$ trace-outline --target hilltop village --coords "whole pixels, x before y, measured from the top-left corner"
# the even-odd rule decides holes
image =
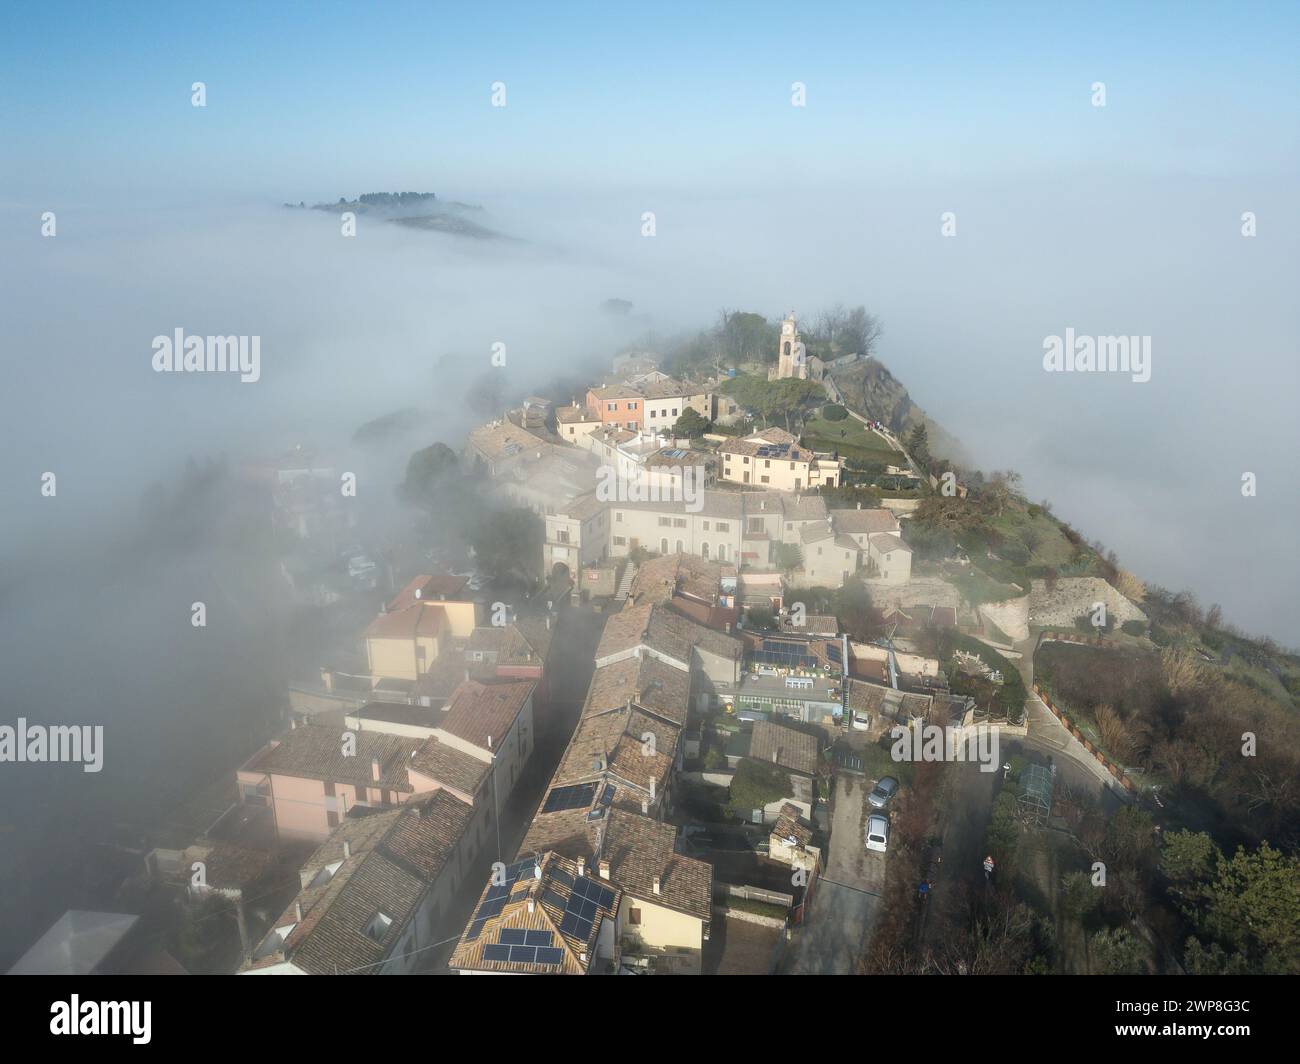
[[[808,353],[793,314],[773,330],[777,348],[756,366],[671,377],[653,352],[627,351],[567,403],[534,395],[471,430],[458,453],[437,444],[433,524],[481,497],[499,507],[466,554],[438,544],[400,557],[364,547],[333,467],[301,448],[251,472],[287,550],[279,575],[299,609],[325,626],[299,635],[312,669],[296,671],[275,732],[152,840],[133,885],[157,911],[113,929],[116,955],[160,922],[204,969],[247,974],[841,974],[900,971],[1134,970],[1162,963],[1128,910],[1103,908],[1110,927],[1066,922],[1064,939],[1010,932],[992,954],[979,924],[992,909],[1029,920],[1038,867],[1085,870],[1090,834],[1147,832],[1160,792],[1109,706],[1079,715],[1101,668],[1184,662],[1190,636],[1171,636],[1185,602],[1144,585],[1016,490],[1014,474],[968,475],[931,454],[926,424],[883,423],[848,400],[876,370],[871,354]],[[60,921],[32,949],[42,956],[80,932]],[[970,910],[971,891],[998,876],[1009,884]],[[306,558],[333,558],[327,579]]]

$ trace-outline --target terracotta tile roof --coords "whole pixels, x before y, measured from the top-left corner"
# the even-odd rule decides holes
[[[641,394],[637,389],[626,385],[615,384],[589,389],[589,395],[596,401],[608,401],[624,399],[635,399],[640,398]]]
[[[486,750],[498,749],[531,696],[537,681],[528,680],[520,681],[500,680],[486,683],[475,680],[465,680],[453,693],[442,718],[441,729]]]
[[[391,952],[431,885],[439,878],[469,825],[472,809],[443,791],[424,798],[415,799],[398,809],[344,821],[301,870],[304,887],[272,927],[293,927],[282,941],[272,934],[246,969],[256,969],[287,960],[310,974],[354,973],[371,975]],[[373,924],[378,913],[388,920],[386,928]]]
[[[597,660],[627,651],[639,645],[647,647],[676,661],[689,665],[693,645],[712,653],[733,660],[740,656],[741,646],[739,639],[711,629],[660,604],[648,603],[643,605],[628,607],[608,619],[595,655]]]
[[[792,844],[801,849],[805,849],[812,840],[812,830],[801,821],[799,807],[787,802],[783,806],[772,830],[772,834],[787,842]]]
[[[472,430],[467,436],[467,445],[473,450],[490,460],[513,457],[531,448],[535,450],[543,441],[536,436],[505,418],[496,423],[488,423]]]
[[[750,757],[810,776],[816,774],[818,761],[819,745],[815,736],[773,722],[759,721],[754,724]]]
[[[666,380],[647,383],[640,387],[640,392],[645,398],[656,400],[678,397],[683,398],[704,394],[704,390],[695,385],[688,385],[674,379],[670,378]]]
[[[620,707],[619,709],[582,718],[551,781],[552,788],[590,780],[598,780],[616,783],[615,801],[639,810],[643,797],[649,796],[652,780],[657,798],[664,794],[674,764],[680,737],[680,729],[640,712]],[[653,742],[645,739],[646,734],[653,736]]]
[[[788,616],[782,618],[780,624],[781,630],[786,633],[798,635],[833,635],[839,632],[838,618],[833,615],[823,615],[807,614],[804,618],[804,624],[800,626],[793,624]]]
[[[869,542],[878,552],[885,553],[896,551],[901,551],[908,554],[912,553],[911,549],[898,537],[884,533],[876,533],[869,536]]]
[[[846,699],[849,708],[855,711],[883,716],[894,720],[918,718],[927,718],[933,703],[933,698],[928,695],[897,691],[889,687],[850,678]]]
[[[448,626],[445,611],[438,602],[428,603],[417,603],[399,610],[382,613],[371,622],[364,634],[367,639],[413,639],[417,636],[438,637]]]
[[[355,731],[355,755],[343,756],[343,729],[308,723],[290,730],[254,756],[242,767],[248,771],[380,788],[407,792],[411,790],[406,770],[406,762],[410,749],[416,744],[413,740],[377,731]],[[373,762],[376,758],[380,764],[380,779],[373,779]]]
[[[590,413],[586,407],[578,406],[563,406],[555,409],[556,421],[561,424],[578,423],[597,423],[599,419]]]
[[[676,827],[639,815],[614,809],[609,815],[599,855],[592,858],[598,865],[600,860],[609,861],[610,880],[632,896],[684,912],[708,923],[711,913],[713,870],[711,864],[675,853]],[[656,876],[659,882],[659,891],[654,890]]]
[[[493,655],[496,663],[506,665],[543,665],[548,657],[554,633],[547,625],[545,617],[529,616],[520,618],[503,626],[479,626],[474,629],[465,647],[467,657],[475,653]]]
[[[410,769],[438,783],[471,797],[475,796],[491,769],[490,762],[482,760],[442,742],[436,737],[429,737],[417,748],[408,763]]]
[[[636,605],[648,602],[667,602],[679,591],[711,604],[717,602],[721,589],[723,566],[720,562],[709,561],[687,553],[673,553],[650,559],[642,564],[631,584],[630,594]]]
[[[507,882],[497,886],[490,879],[480,897],[472,919],[451,957],[450,967],[461,970],[530,974],[586,974],[590,970],[603,923],[616,917],[622,894],[615,885],[580,874],[577,863],[549,851],[532,860],[519,861],[507,868]],[[580,904],[585,897],[591,901],[589,922],[566,921],[565,916],[572,900]],[[526,948],[527,932],[533,932],[532,940],[548,949],[560,950],[559,955],[539,955]],[[517,944],[529,960],[494,956],[512,952],[506,944]],[[539,956],[554,956],[556,963],[539,963]],[[593,884],[606,889],[591,890]],[[579,937],[582,927],[588,933]]]
[[[685,726],[689,710],[689,673],[647,656],[624,659],[595,669],[583,710],[584,716],[626,706],[629,700],[656,715],[681,727]]]
[[[894,514],[887,509],[869,508],[867,509],[836,509],[831,511],[832,518],[837,531],[842,533],[869,534],[899,531],[899,523]]]

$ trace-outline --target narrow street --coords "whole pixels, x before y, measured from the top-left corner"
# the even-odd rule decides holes
[[[594,654],[604,623],[604,615],[587,607],[573,607],[561,612],[547,671],[550,678],[551,699],[535,706],[536,746],[510,798],[499,811],[499,851],[491,839],[475,870],[466,880],[457,895],[446,922],[446,941],[439,948],[429,951],[419,970],[426,974],[447,974],[447,964],[460,933],[468,922],[495,861],[510,863],[517,853],[551,777],[576,726],[594,670]]]

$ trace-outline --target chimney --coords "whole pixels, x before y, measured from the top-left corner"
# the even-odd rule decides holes
[[[486,737],[487,747],[488,751],[492,751],[493,747],[493,742],[492,735],[488,734]]]
[[[579,877],[585,876],[585,858],[580,855],[577,859],[577,873]]]
[[[610,865],[608,860],[602,860],[598,862],[599,877],[605,880],[610,880]]]
[[[377,782],[381,780],[381,766],[378,758],[372,758],[371,771],[372,769],[372,779]]]
[[[530,894],[527,900],[527,910],[531,915],[535,910],[535,904],[533,896]]]
[[[649,783],[650,800],[654,800],[656,796],[656,780],[651,776]]]
[[[343,840],[343,855],[345,859],[351,857],[351,846],[349,840]]]
[[[657,896],[661,894],[661,880],[660,876],[656,874],[653,878],[653,893]]]
[[[290,730],[297,730],[298,722],[296,717],[290,717]]]
[[[295,917],[297,922],[301,922],[303,918],[302,906],[300,901],[295,901]]]
[[[641,804],[641,810],[643,815],[648,815],[649,811],[649,802],[647,798],[643,798]]]

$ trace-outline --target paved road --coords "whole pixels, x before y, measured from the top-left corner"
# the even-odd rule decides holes
[[[853,974],[879,915],[885,874],[885,854],[866,852],[863,845],[864,799],[876,781],[841,771],[837,778],[830,840],[825,873],[817,883],[805,922],[796,932],[783,969],[789,974]]]

